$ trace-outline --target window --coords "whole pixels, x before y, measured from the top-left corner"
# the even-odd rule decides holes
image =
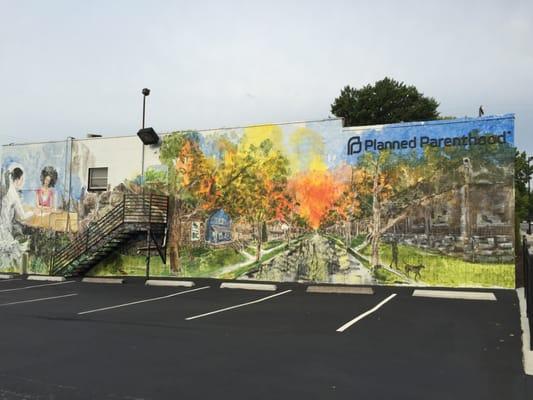
[[[107,190],[108,174],[108,168],[106,167],[104,168],[89,168],[89,174],[88,191],[98,191]]]
[[[199,241],[200,239],[200,222],[192,222],[191,227],[191,241]]]

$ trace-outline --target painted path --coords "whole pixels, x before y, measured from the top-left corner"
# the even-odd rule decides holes
[[[292,246],[289,250],[278,255],[247,274],[243,278],[262,280],[281,281],[306,281],[348,284],[371,284],[376,283],[370,270],[366,268],[351,254],[336,241],[325,237],[317,233],[300,241],[296,246]]]

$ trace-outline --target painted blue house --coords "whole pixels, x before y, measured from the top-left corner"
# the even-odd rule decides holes
[[[207,221],[206,228],[206,242],[212,244],[216,244],[227,243],[232,241],[231,231],[231,227],[232,223],[231,218],[222,208],[213,212],[209,217]]]

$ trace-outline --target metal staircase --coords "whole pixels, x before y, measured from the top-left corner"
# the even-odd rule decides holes
[[[164,262],[166,262],[166,243],[168,216],[168,197],[154,194],[139,195],[135,194],[124,194],[120,203],[100,218],[90,223],[86,229],[79,233],[65,246],[54,253],[51,269],[51,275],[76,276],[83,275],[102,260],[116,251],[123,245],[142,232],[147,233],[147,246],[148,253],[153,245]]]

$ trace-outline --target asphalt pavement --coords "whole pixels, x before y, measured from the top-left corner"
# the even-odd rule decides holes
[[[0,399],[241,399],[510,399],[525,400],[533,398],[533,378],[523,374],[521,359],[521,334],[516,293],[510,290],[491,290],[497,301],[485,301],[412,297],[413,289],[404,287],[374,287],[374,294],[351,294],[307,293],[305,285],[282,284],[273,292],[219,288],[220,281],[197,279],[191,288],[146,287],[140,279],[127,279],[124,285],[94,284],[70,281],[64,283],[32,282],[20,279],[0,282]]]

